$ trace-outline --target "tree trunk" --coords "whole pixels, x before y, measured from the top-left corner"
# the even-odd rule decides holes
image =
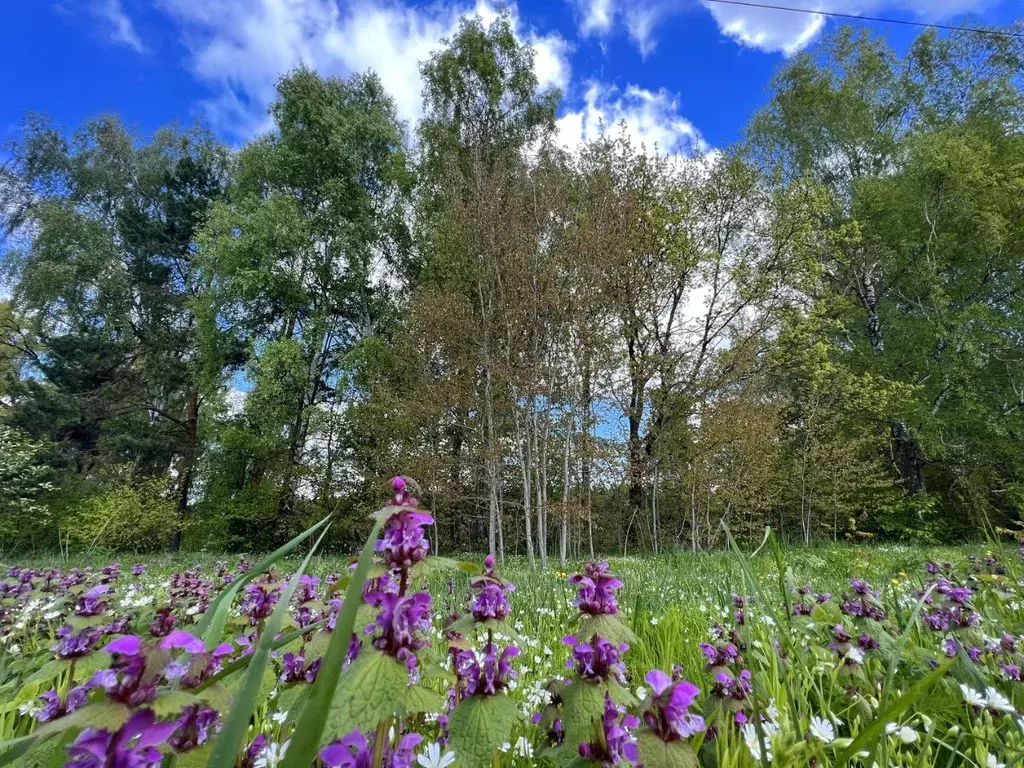
[[[177,553],[181,548],[183,533],[183,526],[187,513],[196,460],[198,453],[198,428],[199,394],[195,390],[188,392],[186,407],[185,432],[185,445],[179,467],[176,492],[177,502],[177,523],[172,535],[169,547],[170,553]]]
[[[924,469],[926,459],[921,451],[918,441],[911,434],[905,422],[898,420],[894,420],[890,424],[896,467],[905,491],[909,496],[925,490]]]

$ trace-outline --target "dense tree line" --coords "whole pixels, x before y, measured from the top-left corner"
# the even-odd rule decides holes
[[[598,551],[636,552],[721,545],[722,524],[753,537],[768,523],[793,540],[854,537],[957,539],[1018,521],[1024,493],[1024,50],[1012,36],[926,33],[900,55],[879,38],[847,28],[784,65],[740,145],[689,158],[633,145],[617,127],[573,151],[558,146],[555,127],[560,94],[539,91],[530,51],[503,17],[488,27],[472,19],[423,66],[424,119],[406,127],[373,73],[339,80],[301,69],[281,77],[271,112],[275,128],[232,153],[202,129],[167,129],[141,139],[114,117],[96,118],[67,136],[42,118],[30,117],[1,177],[8,298],[0,307],[0,536],[7,545],[267,549],[328,513],[335,513],[334,542],[342,549],[364,534],[364,514],[388,476],[400,471],[420,481],[423,504],[436,512],[435,546],[522,554],[541,564]]]

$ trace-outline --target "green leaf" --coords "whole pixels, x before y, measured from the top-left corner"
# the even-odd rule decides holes
[[[288,611],[300,578],[305,571],[324,536],[326,529],[318,539],[292,578],[264,627],[247,669],[244,684],[235,701],[235,706],[227,716],[223,729],[215,741],[207,764],[208,768],[218,768],[229,765],[233,765],[245,738],[252,714],[259,700],[259,692],[268,663],[275,636],[278,632]]]
[[[614,615],[594,615],[585,619],[576,634],[581,641],[589,642],[596,636],[603,637],[614,643],[623,643],[634,644],[639,640],[632,631]]]
[[[699,764],[698,759],[694,751],[687,742],[681,741],[666,742],[657,737],[654,733],[644,730],[637,735],[637,742],[641,763],[647,768],[697,768]]]
[[[174,768],[203,768],[207,763],[213,747],[212,743],[209,742],[197,748],[176,755],[173,764]]]
[[[444,712],[446,703],[446,697],[438,692],[420,685],[407,686],[402,704],[402,708],[405,715],[423,713],[435,713],[439,714]]]
[[[364,649],[348,669],[343,672],[334,693],[327,721],[330,734],[344,735],[357,727],[365,733],[373,730],[381,721],[390,719],[401,712],[408,687],[408,670],[404,665],[392,657],[374,649]]]
[[[97,702],[85,705],[69,715],[44,723],[36,731],[36,735],[43,740],[55,734],[74,729],[79,730],[89,727],[97,729],[104,729],[112,732],[120,728],[129,717],[131,713],[126,705],[108,700],[102,700]]]
[[[62,674],[71,667],[71,661],[64,659],[54,659],[45,664],[25,680],[25,684],[50,680]]]
[[[374,526],[365,543],[345,595],[344,602],[317,678],[292,737],[291,744],[282,764],[282,768],[308,768],[315,756],[325,725],[351,637],[358,607],[362,604],[362,590],[371,561],[378,534],[386,518],[376,514]]]
[[[518,710],[514,702],[503,693],[493,696],[475,696],[462,700],[449,717],[450,744],[456,755],[461,768],[489,768],[493,763],[495,753],[509,738],[512,729],[519,718]]]
[[[605,695],[609,690],[607,685],[578,680],[566,687],[563,693],[562,720],[566,742],[578,744],[591,741],[595,723],[599,721],[603,715],[605,707]]]
[[[182,690],[166,690],[159,693],[150,706],[159,719],[167,718],[178,714],[187,706],[201,703],[201,699],[195,695]]]

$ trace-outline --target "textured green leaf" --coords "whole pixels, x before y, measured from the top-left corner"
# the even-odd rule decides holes
[[[42,681],[48,681],[60,675],[69,669],[71,665],[70,660],[60,659],[56,659],[48,662],[25,680],[26,684]]]
[[[508,740],[512,729],[519,718],[518,710],[514,702],[502,693],[494,696],[475,696],[462,700],[449,717],[450,744],[456,755],[461,768],[487,768],[491,766],[496,750]]]
[[[694,751],[687,742],[681,741],[665,742],[649,731],[644,730],[638,734],[637,740],[640,756],[640,762],[647,768],[695,768],[699,765],[697,757]]]
[[[383,720],[390,719],[401,713],[408,686],[408,672],[405,666],[393,658],[374,649],[364,649],[350,667],[342,673],[334,693],[327,721],[327,741],[347,733],[356,728],[366,732],[372,731]]]
[[[577,681],[565,688],[563,695],[562,720],[566,742],[577,744],[590,741],[594,733],[594,725],[602,718],[605,707],[605,696],[609,686],[582,681]]]
[[[166,690],[159,693],[150,706],[159,719],[163,719],[177,715],[187,706],[201,703],[201,698],[184,690]]]
[[[402,708],[405,715],[421,713],[435,713],[439,714],[444,712],[446,703],[446,697],[438,692],[420,685],[406,687]]]
[[[78,730],[89,727],[111,731],[117,730],[130,717],[130,710],[123,704],[107,700],[103,700],[84,706],[70,714],[55,720],[43,724],[35,732],[41,738],[47,738],[55,734],[74,729]]]
[[[614,643],[627,643],[632,645],[638,641],[636,635],[614,615],[594,615],[585,619],[576,634],[581,641],[590,642],[595,636],[603,637]]]
[[[202,768],[208,762],[210,754],[212,750],[212,741],[194,749],[176,755],[173,764],[174,768]]]

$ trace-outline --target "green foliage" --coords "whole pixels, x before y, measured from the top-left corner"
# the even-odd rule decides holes
[[[41,497],[53,487],[48,480],[50,473],[39,457],[43,446],[30,440],[25,434],[0,422],[0,540],[16,541],[41,528],[45,529],[49,524],[49,511]]]
[[[486,768],[493,765],[498,749],[507,741],[512,730],[519,718],[519,714],[515,704],[505,693],[492,696],[473,696],[462,700],[450,715],[451,745],[459,760],[459,764],[468,768]]]
[[[127,476],[116,479],[107,489],[86,500],[79,509],[71,512],[61,524],[78,547],[85,548],[97,547],[128,552],[153,552],[165,550],[177,519],[175,501],[169,497],[165,481],[158,479],[142,479]]]

